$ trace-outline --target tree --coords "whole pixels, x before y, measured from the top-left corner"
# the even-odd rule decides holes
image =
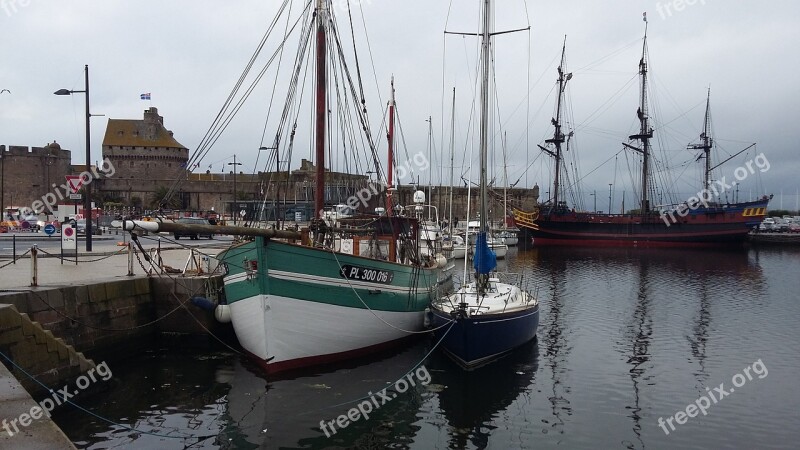
[[[167,198],[169,193],[169,189],[163,186],[158,186],[153,193],[150,200],[149,206],[158,209],[158,208],[171,209],[176,209],[180,208],[180,200],[174,196]]]

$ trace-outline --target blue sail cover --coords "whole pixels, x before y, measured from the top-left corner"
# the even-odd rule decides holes
[[[487,233],[484,231],[478,233],[475,246],[474,257],[474,267],[477,273],[482,274],[487,274],[496,267],[496,255],[489,247],[487,241]]]

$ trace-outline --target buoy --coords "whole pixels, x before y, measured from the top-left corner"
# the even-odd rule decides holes
[[[447,263],[447,260],[442,254],[438,253],[435,255],[435,259],[437,266],[438,267],[445,267]]]
[[[231,314],[229,305],[218,305],[215,309],[215,317],[218,322],[223,323],[227,323],[231,322]]]
[[[216,305],[214,302],[204,297],[195,296],[191,298],[191,303],[196,306],[204,310],[211,311],[215,309]]]

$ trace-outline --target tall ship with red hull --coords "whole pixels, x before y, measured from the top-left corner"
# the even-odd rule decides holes
[[[655,190],[651,172],[653,163],[650,142],[654,135],[648,111],[647,88],[648,79],[647,36],[645,31],[642,55],[639,65],[640,89],[640,102],[637,112],[640,128],[623,146],[637,154],[641,160],[640,189],[637,201],[639,208],[624,214],[617,214],[577,211],[564,201],[562,175],[564,165],[562,147],[573,136],[572,132],[564,135],[562,114],[565,87],[573,75],[564,71],[564,50],[558,72],[558,97],[553,125],[555,130],[552,138],[545,141],[548,146],[538,146],[554,160],[555,172],[552,196],[530,211],[513,210],[514,219],[520,231],[520,243],[526,245],[563,245],[652,247],[688,246],[721,246],[742,245],[747,239],[748,233],[764,219],[771,196],[764,196],[755,201],[741,202],[721,201],[732,187],[723,177],[719,180],[711,180],[711,171],[755,146],[754,144],[712,167],[711,152],[713,145],[710,127],[710,100],[706,102],[705,121],[699,143],[688,145],[689,150],[702,150],[697,160],[705,159],[703,186],[698,194],[679,204],[651,206],[650,198],[655,198]]]

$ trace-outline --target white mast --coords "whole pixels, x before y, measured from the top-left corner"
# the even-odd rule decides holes
[[[480,125],[480,219],[480,232],[488,232],[487,221],[487,169],[489,113],[488,111],[490,63],[490,39],[491,9],[490,0],[484,0],[481,59],[482,67],[481,98]]]

